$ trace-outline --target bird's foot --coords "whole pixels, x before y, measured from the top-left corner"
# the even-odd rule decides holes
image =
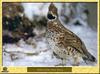
[[[51,56],[52,60],[54,57],[54,53],[52,53]]]
[[[72,66],[79,66],[79,62],[77,63],[72,64]]]
[[[66,66],[66,64],[65,64],[59,63],[61,64],[54,65],[57,66]]]
[[[54,55],[52,55],[51,57],[53,60],[54,56]]]

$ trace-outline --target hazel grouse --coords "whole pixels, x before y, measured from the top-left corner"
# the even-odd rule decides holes
[[[47,16],[48,19],[47,26],[46,38],[49,46],[52,51],[53,55],[57,56],[56,57],[61,59],[62,61],[62,63],[58,64],[63,66],[66,65],[66,59],[67,61],[68,57],[72,57],[73,59],[74,60],[72,65],[76,65],[75,66],[79,65],[80,59],[81,58],[87,63],[93,62],[92,63],[96,62],[96,58],[88,52],[88,51],[85,45],[77,35],[76,35],[68,29],[63,26],[60,21],[58,17],[59,17],[58,14],[57,9],[53,3],[51,3],[49,7],[49,10]]]

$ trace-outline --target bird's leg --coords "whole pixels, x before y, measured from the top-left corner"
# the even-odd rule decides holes
[[[51,55],[52,59],[54,58],[54,54],[53,51]]]
[[[54,57],[54,53],[55,52],[51,51],[51,56],[52,60]]]
[[[66,59],[62,59],[62,66],[65,66],[66,64]]]
[[[73,64],[71,65],[75,66],[79,66],[79,57],[78,56],[74,56],[73,59]]]
[[[61,59],[62,62],[54,66],[66,66],[66,59]]]

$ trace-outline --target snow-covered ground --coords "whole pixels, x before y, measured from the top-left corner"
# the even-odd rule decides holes
[[[45,39],[45,38],[41,41],[37,42],[36,46],[37,44],[36,48],[34,48],[30,45],[28,45],[24,43],[22,43],[20,47],[17,47],[15,44],[11,45],[13,44],[8,44],[2,47],[6,50],[7,52],[8,50],[8,53],[4,52],[6,53],[3,53],[3,65],[6,66],[53,66],[60,63],[61,61],[61,60],[54,58],[51,57],[51,53],[50,50],[47,50],[48,49],[47,46]],[[97,56],[97,33],[94,31],[93,31],[88,27],[76,26],[78,27],[74,26],[76,27],[72,26],[69,26],[68,28],[78,35],[84,42],[89,52],[95,56],[96,58]],[[86,65],[84,61],[82,59],[80,64],[81,66]],[[68,60],[66,66],[71,66],[70,60]],[[11,60],[11,54],[14,54],[13,57],[14,60]],[[40,53],[36,55],[34,55],[34,53],[38,52]],[[41,52],[42,50],[46,50],[48,51]],[[33,56],[32,54],[33,53]]]
[[[57,57],[52,58],[51,54],[51,50],[49,50],[47,45],[46,42],[45,38],[41,38],[43,39],[39,41],[32,40],[34,41],[34,45],[29,45],[24,42],[21,39],[20,43],[20,47],[19,47],[14,44],[7,44],[3,46],[3,66],[54,66],[60,63],[61,61],[62,60],[55,58]],[[72,25],[64,25],[64,26],[72,31],[80,37],[85,44],[89,52],[97,58],[97,32],[91,29],[90,27],[86,26],[82,25],[84,26],[76,25],[78,26]],[[39,11],[40,12],[38,8],[40,8],[35,6],[34,8],[30,6],[27,5],[29,4],[25,5],[24,5],[26,10],[25,12],[30,19],[32,19],[31,15],[35,14],[35,13],[39,15]],[[85,63],[81,58],[80,62],[80,66],[87,66],[87,64],[85,64]],[[72,65],[71,60],[70,58],[66,63],[66,66],[70,66]],[[46,10],[44,6],[43,13],[44,13],[45,9],[47,12],[47,9]],[[30,11],[34,11],[34,13],[30,12],[30,15],[29,12]],[[45,14],[47,14],[46,11]],[[47,8],[47,6],[45,7]],[[27,13],[28,11],[28,15]],[[35,12],[36,11],[38,12]]]

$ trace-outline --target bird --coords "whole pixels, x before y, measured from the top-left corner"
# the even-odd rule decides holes
[[[56,6],[55,7],[54,3],[51,3],[48,8],[47,19],[48,19],[47,23],[46,32],[46,40],[49,47],[52,51],[52,55],[54,58],[54,56],[59,59],[61,59],[61,63],[60,63],[56,65],[66,66],[66,61],[69,60],[67,59],[72,57],[73,61],[72,66],[79,66],[80,64],[80,59],[82,58],[86,64],[93,63],[95,63],[97,61],[95,57],[88,51],[83,41],[75,34],[73,34],[75,33],[69,30],[70,29],[65,28],[59,19],[58,10]]]

